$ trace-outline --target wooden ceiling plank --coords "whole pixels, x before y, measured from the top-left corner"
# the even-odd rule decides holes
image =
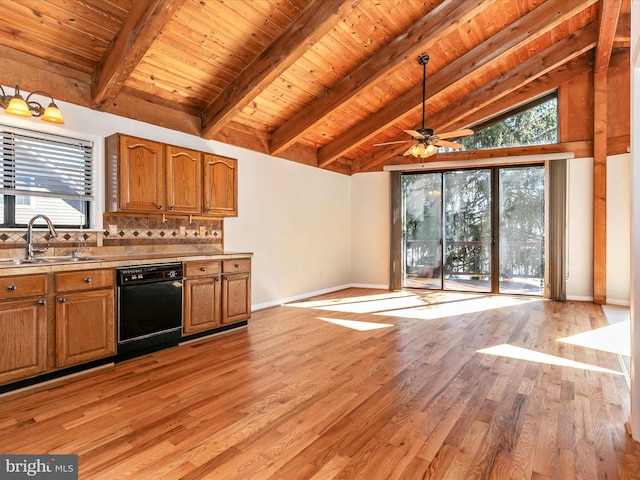
[[[616,34],[622,0],[601,0],[600,8],[599,31],[598,44],[596,49],[595,74],[607,71]]]
[[[326,94],[304,109],[272,134],[271,153],[276,154],[293,144],[309,130],[313,128],[352,97],[384,77],[405,66],[407,57],[417,56],[437,41],[440,35],[446,35],[489,6],[490,2],[477,1],[461,2],[457,0],[450,0],[444,2],[413,25],[404,33],[393,40],[342,80]]]
[[[486,65],[492,62],[549,31],[562,22],[593,4],[597,0],[549,0],[508,27],[431,76],[428,82],[428,88],[432,95],[453,85],[466,77],[472,77],[477,65]],[[355,147],[360,145],[400,119],[405,118],[422,107],[422,85],[420,84],[356,126],[333,142],[327,144],[319,150],[319,167],[325,167]]]
[[[220,130],[261,91],[271,83],[305,53],[307,49],[325,35],[358,3],[354,0],[314,0],[282,33],[279,37],[251,62],[235,80],[229,84],[221,94],[209,104],[203,115],[202,136],[210,139]]]
[[[171,18],[176,10],[180,8],[185,0],[137,0],[130,14],[126,19],[120,31],[105,55],[94,72],[92,86],[92,107],[99,109],[105,104],[113,101],[122,89],[127,79],[138,64],[164,26]]]
[[[513,69],[470,93],[445,109],[430,117],[430,121],[433,121],[433,128],[437,130],[440,125],[454,124],[458,119],[466,117],[552,71],[595,47],[597,39],[596,26],[592,24],[577,32],[573,35],[557,43]],[[401,152],[402,148],[392,146],[384,148],[365,164],[365,168],[369,168],[372,164],[376,164]]]

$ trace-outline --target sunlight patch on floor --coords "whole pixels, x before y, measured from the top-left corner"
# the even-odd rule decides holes
[[[305,301],[286,304],[286,306],[290,307],[340,311],[355,313],[369,313],[377,310],[370,305],[378,305],[382,302],[406,301],[415,302],[416,296],[410,292],[401,291],[389,292],[383,294],[367,295],[352,297],[312,301]]]
[[[628,356],[630,355],[630,321],[624,321],[622,322],[613,324],[560,339],[556,341],[584,347],[595,349]]]
[[[518,297],[502,295],[490,295],[473,293],[437,292],[421,294],[405,291],[399,291],[376,295],[369,295],[345,298],[298,302],[287,304],[288,307],[302,308],[358,314],[374,314],[386,316],[422,319],[437,319],[457,315],[480,312],[486,310],[513,306],[540,300],[536,298]]]
[[[393,327],[393,324],[386,324],[380,323],[359,321],[349,320],[337,319],[322,317],[318,317],[318,319],[326,322],[341,326],[360,331],[366,331],[385,328]]]
[[[579,362],[574,361],[516,346],[507,344],[504,344],[476,351],[479,353],[535,362],[579,369],[581,369],[617,375],[622,375],[622,372]]]
[[[376,315],[428,320],[432,320],[454,316],[475,313],[495,309],[510,307],[542,300],[536,299],[524,298],[505,296],[482,296],[480,297],[472,297],[468,300],[447,302],[433,305],[427,305],[411,308],[401,308],[388,311],[378,311]]]

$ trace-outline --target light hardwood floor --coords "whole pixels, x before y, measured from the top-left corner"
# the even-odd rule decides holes
[[[375,290],[350,289],[298,303],[256,312],[247,328],[230,335],[202,340],[118,364],[76,378],[0,397],[0,453],[79,453],[80,479],[214,479],[218,480],[389,479],[593,479],[640,478],[640,447],[624,432],[629,410],[629,392],[615,354],[558,341],[606,325],[600,308],[594,304],[474,294],[390,292]]]

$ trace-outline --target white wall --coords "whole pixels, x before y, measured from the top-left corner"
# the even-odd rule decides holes
[[[607,162],[607,277],[606,293],[607,303],[625,305],[630,305],[630,246],[631,188],[630,180],[631,176],[631,154],[624,154],[608,157]]]
[[[310,293],[318,293],[346,286],[351,282],[351,242],[350,177],[272,157],[245,151],[234,155],[239,158],[239,217],[224,220],[225,250],[250,251],[254,253],[253,261],[252,296],[254,308],[260,308],[303,297]]]
[[[567,280],[566,291],[568,299],[575,300],[592,301],[593,295],[593,158],[581,158],[568,160],[567,215]]]
[[[390,174],[386,172],[357,173],[351,177],[352,195],[351,199],[352,219],[351,247],[352,283],[365,286],[374,286],[380,288],[388,288],[390,277]]]

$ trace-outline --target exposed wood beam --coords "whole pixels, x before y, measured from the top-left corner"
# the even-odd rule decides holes
[[[593,142],[589,141],[577,141],[571,142],[542,145],[535,145],[518,147],[460,151],[456,152],[449,152],[440,154],[431,161],[457,161],[455,162],[490,160],[496,158],[552,154],[557,153],[574,153],[576,158],[587,156],[591,155],[593,148]],[[405,165],[414,164],[418,165],[428,163],[423,160],[412,157],[398,157],[387,163],[387,165]],[[487,161],[487,165],[492,164]],[[482,166],[482,164],[477,164],[477,166]]]
[[[462,80],[479,65],[485,66],[513,50],[537,38],[584,9],[597,0],[550,0],[515,22],[469,52],[431,76],[429,82],[429,90],[433,95],[447,88],[453,87],[455,83]],[[319,152],[319,167],[325,167],[350,150],[362,144],[400,119],[406,118],[422,107],[422,85],[420,84],[368,118],[337,139],[321,148]]]
[[[417,56],[430,48],[441,35],[446,35],[460,26],[489,6],[494,0],[488,1],[476,0],[472,1],[446,0],[414,24],[405,32],[396,38],[345,77],[335,86],[312,104],[302,110],[272,134],[271,153],[276,154],[285,149],[340,107],[350,98],[406,65],[407,58]]]
[[[93,108],[101,109],[104,104],[112,102],[119,94],[126,81],[150,47],[153,42],[164,26],[171,18],[176,10],[180,8],[185,0],[137,0],[119,32],[96,69],[93,76],[91,101]]]
[[[278,38],[273,42],[259,55],[208,105],[203,114],[202,137],[211,138],[218,132],[243,108],[305,53],[315,43],[330,31],[357,4],[357,0],[313,0],[303,11],[298,18],[291,22]]]
[[[593,164],[593,299],[596,304],[606,304],[606,247],[607,217],[606,213],[607,197],[606,179],[607,171],[607,108],[608,94],[607,77],[611,54],[616,33],[621,4],[621,0],[601,0],[600,6],[599,29],[598,43],[595,52],[594,81],[594,141]]]
[[[619,16],[622,0],[601,0],[600,8],[599,27],[598,43],[595,54],[595,74],[607,71],[616,34]]]
[[[594,73],[594,117],[593,188],[593,302],[599,304],[606,304],[606,247],[607,217],[606,213],[607,197],[606,181],[607,177],[607,99],[608,95],[607,82],[607,69]]]
[[[503,97],[521,88],[595,47],[597,34],[595,24],[591,24],[572,35],[554,44],[544,51],[522,63],[516,67],[448,106],[442,111],[429,115],[434,129],[439,129],[443,125],[449,125],[481,109]],[[371,157],[363,163],[363,168],[368,169],[375,165],[383,163],[391,157],[407,149],[406,145],[383,147],[372,153]]]

